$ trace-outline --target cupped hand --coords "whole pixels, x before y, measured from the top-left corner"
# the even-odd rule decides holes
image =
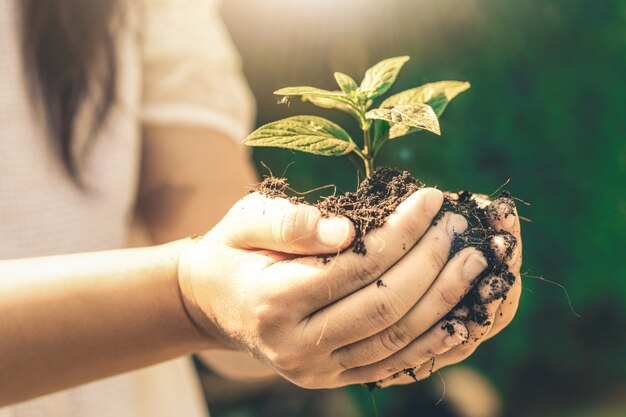
[[[462,216],[447,213],[435,226],[430,226],[443,201],[442,192],[426,187],[413,194],[399,206],[382,227],[365,235],[366,256],[342,249],[349,247],[355,233],[352,225],[345,217],[323,218],[315,207],[252,193],[236,204],[219,224],[205,236],[190,243],[179,258],[179,278],[183,302],[191,318],[217,346],[246,350],[295,384],[310,388],[327,388],[382,379],[386,371],[376,364],[405,351],[412,351],[408,358],[398,357],[394,365],[384,364],[385,369],[416,361],[425,351],[443,353],[464,341],[463,337],[450,338],[437,324],[460,300],[486,265],[480,254],[469,250],[447,262],[455,233],[462,233],[468,224]],[[417,308],[420,314],[407,323],[398,325],[407,314]],[[414,350],[412,344],[419,335],[426,338]],[[403,331],[409,323],[411,327],[410,338]]]
[[[489,277],[489,281],[505,292],[505,296],[493,300],[493,292],[488,288],[480,292],[483,302],[484,310],[487,316],[486,324],[481,325],[471,321],[464,323],[467,341],[442,354],[433,351],[425,361],[414,361],[412,366],[404,372],[391,374],[377,385],[383,387],[399,384],[408,384],[428,377],[434,372],[443,367],[460,362],[468,357],[477,349],[480,344],[496,335],[512,321],[518,308],[522,287],[520,271],[522,260],[522,244],[520,222],[512,200],[504,197],[491,201],[485,196],[474,196],[482,206],[490,205],[494,209],[489,211],[493,228],[511,233],[516,239],[516,244],[512,253],[509,257],[505,252],[505,243],[501,237],[496,237],[492,243],[497,255],[508,263],[509,271],[516,277],[514,282],[511,286],[501,277],[497,276]],[[458,326],[464,326],[460,321],[452,320],[458,334]]]

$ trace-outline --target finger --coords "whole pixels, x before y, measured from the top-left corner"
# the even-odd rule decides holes
[[[501,303],[501,299],[497,299],[483,305],[477,304],[472,307],[473,312],[469,313],[472,315],[472,319],[466,322],[466,326],[469,332],[468,344],[474,344],[480,341],[490,330],[495,320],[496,313]]]
[[[427,363],[418,364],[378,381],[370,385],[371,387],[384,388],[395,385],[406,385],[426,379],[443,367],[458,363],[470,356],[476,349],[478,345],[470,345],[465,343],[452,347],[449,351],[437,356],[433,356]]]
[[[489,332],[484,336],[483,341],[485,341],[495,336],[512,321],[518,308],[522,290],[522,283],[519,274],[506,297],[502,302],[496,312],[494,324]]]
[[[342,381],[347,384],[361,383],[365,381],[378,381],[412,368],[430,361],[435,357],[446,352],[467,340],[468,334],[467,330],[462,322],[457,320],[444,321],[435,326],[395,354],[384,360],[371,365],[349,369],[340,374]]]
[[[416,366],[409,372],[404,372],[399,375],[393,375],[378,382],[378,386],[382,388],[392,385],[405,384],[423,380],[428,378],[434,373],[447,366],[459,363],[466,359],[474,353],[478,347],[480,343],[473,343],[469,340],[452,348],[448,351],[440,355],[433,357],[429,362]]]
[[[376,382],[375,386],[379,388],[386,388],[395,385],[405,385],[414,383],[428,378],[439,369],[443,367],[458,362],[453,362],[449,359],[445,361],[440,360],[441,356],[433,356],[430,361],[404,370],[404,371],[394,374],[382,380]],[[464,346],[460,345],[451,349],[448,353],[456,352]]]
[[[431,227],[421,240],[395,265],[382,275],[379,280],[331,305],[310,317],[308,325],[313,329],[322,327],[329,317],[333,319],[327,322],[324,341],[336,348],[364,339],[376,334],[398,322],[422,297],[446,264],[455,235],[464,231],[467,226],[467,220],[458,214],[447,213],[435,226]],[[398,332],[392,334],[391,338],[383,348],[388,356],[409,343],[414,338],[404,339],[403,332],[407,330],[404,326],[398,326]],[[443,303],[454,303],[449,306],[448,311],[462,298],[446,290],[447,300],[441,300],[441,295],[437,295]],[[443,317],[443,313],[438,319],[433,320],[425,330]],[[465,292],[470,284],[455,292]],[[339,319],[349,317],[350,321]]]
[[[508,197],[501,197],[491,201],[489,212],[493,226],[498,230],[504,230],[514,234],[520,233],[520,225],[519,218],[514,201]]]
[[[257,193],[251,193],[236,204],[229,212],[226,218],[227,235],[231,245],[243,249],[266,249],[291,254],[305,255],[328,254],[335,253],[349,246],[354,238],[355,232],[354,225],[346,218],[341,216],[324,218],[316,207],[310,205],[293,203],[283,198],[270,198]]]
[[[273,264],[264,270],[271,278],[268,282],[275,283],[277,293],[288,289],[287,302],[304,312],[301,320],[318,310],[376,281],[380,275],[406,254],[425,233],[442,204],[444,198],[439,190],[426,188],[416,192],[399,205],[395,212],[388,217],[383,227],[374,230],[363,237],[367,251],[365,255],[355,253],[351,250],[345,251],[331,259],[323,259],[312,257],[303,257]],[[345,320],[341,316],[336,320]]]
[[[494,203],[494,211],[489,211],[493,214],[492,223],[497,230],[503,230],[513,234],[517,240],[517,245],[507,262],[511,271],[515,273],[515,281],[502,300],[494,300],[502,288],[502,282],[495,283],[495,290],[487,287],[488,279],[483,283],[483,287],[480,292],[484,302],[488,302],[484,307],[470,313],[466,306],[462,308],[456,308],[451,315],[468,321],[470,315],[479,317],[487,323],[491,323],[486,326],[478,325],[474,320],[466,323],[471,336],[469,341],[462,345],[455,347],[436,358],[433,363],[416,367],[410,374],[402,373],[394,375],[379,382],[378,386],[382,388],[393,385],[406,384],[427,378],[434,372],[446,366],[457,363],[467,358],[477,349],[479,345],[497,334],[512,321],[519,304],[522,288],[519,270],[521,263],[521,239],[519,219],[513,205],[511,210],[511,203],[497,199]],[[502,241],[496,238],[494,248],[498,256],[503,257],[506,251]],[[484,198],[479,204],[487,205],[491,203]]]
[[[429,366],[424,365],[415,369],[413,373],[415,377],[412,381],[428,378],[431,374],[446,366],[458,363],[464,360],[473,354],[480,344],[492,337],[509,323],[517,307],[518,293],[522,288],[518,285],[514,285],[511,290],[506,300],[496,300],[484,306],[482,313],[487,318],[486,325],[480,325],[473,321],[465,322],[469,335],[467,343],[459,345],[436,357],[435,362]],[[411,383],[405,377],[400,378],[388,378],[380,382],[381,387],[403,383]],[[498,325],[499,310],[505,308],[513,312],[509,318],[502,323]]]
[[[515,275],[510,272],[503,271],[501,275],[496,275],[490,274],[482,278],[476,283],[475,287],[465,300],[461,303],[461,307],[454,310],[450,316],[467,321],[467,326],[470,333],[470,339],[469,343],[475,343],[486,335],[490,330],[495,321],[495,315],[502,301],[507,295],[515,281]],[[504,236],[497,236],[492,239],[491,245],[496,255],[500,261],[505,260],[508,255],[508,243]]]
[[[391,376],[381,381],[379,381],[374,385],[378,388],[387,388],[391,386],[398,385],[406,385],[414,383],[418,381],[417,377],[415,373],[417,369],[412,369],[414,370],[402,372]]]
[[[489,212],[493,228],[511,233],[515,239],[515,245],[512,253],[510,257],[507,261],[510,271],[515,273],[520,271],[522,260],[522,248],[521,227],[518,214],[513,200],[506,197],[502,197],[493,201],[489,207]]]
[[[471,248],[466,248],[453,257],[434,281],[424,283],[427,289],[423,295],[416,293],[418,301],[401,319],[389,327],[370,337],[339,349],[333,352],[333,357],[349,368],[365,365],[380,361],[390,356],[428,330],[452,310],[472,287],[475,280],[488,265],[484,257],[478,250]],[[422,284],[409,279],[403,279],[415,288],[419,288]],[[384,281],[387,286],[391,285],[389,274],[392,270],[385,274]],[[393,268],[399,268],[403,266],[399,264]],[[412,291],[408,288],[406,292]]]

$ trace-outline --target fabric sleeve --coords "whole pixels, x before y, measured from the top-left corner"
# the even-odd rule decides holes
[[[223,133],[239,142],[250,132],[254,121],[254,100],[243,76],[240,59],[219,15],[219,3],[215,0],[144,0],[142,31],[142,62],[143,70],[141,119],[143,124],[156,125],[180,125],[204,127]]]

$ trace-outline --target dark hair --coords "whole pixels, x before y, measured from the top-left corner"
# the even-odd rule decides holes
[[[101,128],[116,97],[116,57],[113,27],[121,5],[119,0],[21,0],[23,33],[23,48],[25,68],[31,83],[32,97],[41,101],[50,136],[56,144],[68,173],[77,180],[80,174],[72,147],[75,136],[75,127],[77,114],[89,91],[95,88],[99,92],[90,133],[90,138]]]

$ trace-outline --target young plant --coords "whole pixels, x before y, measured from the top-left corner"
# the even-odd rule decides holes
[[[294,116],[267,124],[252,132],[242,143],[251,146],[278,147],[327,156],[342,156],[353,152],[361,158],[364,164],[366,177],[370,178],[374,167],[374,161],[382,146],[390,140],[399,138],[418,131],[428,131],[440,136],[439,118],[452,99],[470,87],[469,82],[451,81],[443,81],[430,83],[395,94],[382,101],[378,108],[371,109],[374,100],[388,91],[394,82],[403,65],[410,59],[407,55],[383,60],[367,70],[359,86],[351,76],[335,71],[334,76],[340,90],[332,91],[307,86],[289,87],[275,91],[274,94],[285,97],[301,96],[302,100],[323,108],[340,110],[350,114],[356,119],[363,133],[360,147],[344,129],[327,119],[310,115]]]

